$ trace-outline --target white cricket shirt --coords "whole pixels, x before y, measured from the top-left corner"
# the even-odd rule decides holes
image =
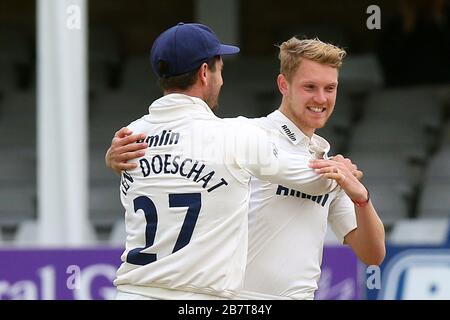
[[[138,294],[160,299],[190,299],[233,298],[242,287],[247,255],[249,188],[250,179],[252,175],[311,194],[319,194],[330,192],[336,188],[336,182],[322,178],[308,167],[309,155],[294,155],[285,152],[272,141],[269,132],[250,124],[248,120],[217,118],[203,100],[181,94],[169,94],[155,101],[149,108],[149,113],[128,126],[133,132],[147,134],[145,141],[148,145],[145,156],[134,160],[139,166],[135,169],[122,173],[120,190],[122,203],[124,207],[127,234],[126,248],[121,258],[123,262],[118,271],[114,282],[119,291]]]
[[[321,267],[324,239],[328,221],[337,237],[342,242],[346,234],[357,227],[354,205],[346,194],[339,188],[331,192],[326,192],[318,196],[309,194],[282,184],[272,184],[252,177],[251,182],[251,193],[249,219],[249,243],[248,260],[242,297],[255,299],[263,298],[267,295],[272,298],[313,299],[321,271]],[[311,139],[303,134],[301,130],[278,110],[265,117],[252,120],[260,126],[276,129],[283,138],[279,146],[293,155],[301,155],[310,154],[315,158],[326,158],[330,147],[328,141],[314,134]]]

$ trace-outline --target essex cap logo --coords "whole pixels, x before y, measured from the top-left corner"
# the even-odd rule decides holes
[[[157,76],[164,78],[178,75],[192,71],[196,69],[203,63],[214,56],[236,54],[241,50],[236,46],[221,44],[215,33],[208,27],[204,25],[195,23],[179,23],[175,26],[170,28],[162,33],[155,41],[151,50],[151,63],[153,70]],[[164,62],[164,68],[159,67],[160,62]]]

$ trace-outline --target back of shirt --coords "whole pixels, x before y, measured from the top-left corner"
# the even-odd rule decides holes
[[[122,173],[121,186],[121,200],[126,211],[125,215],[127,232],[126,249],[122,256],[123,263],[117,274],[116,285],[151,286],[227,297],[233,295],[241,286],[246,261],[247,241],[247,216],[249,192],[248,184],[250,175],[226,158],[223,141],[220,136],[225,132],[221,120],[194,114],[174,121],[157,123],[152,121],[152,117],[146,116],[129,126],[132,131],[147,134],[145,141],[149,146],[144,157],[137,160],[138,168]]]

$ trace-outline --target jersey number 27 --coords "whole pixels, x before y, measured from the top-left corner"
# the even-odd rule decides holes
[[[143,196],[139,196],[133,200],[135,214],[139,210],[143,210],[146,219],[145,236],[145,247],[136,248],[129,251],[127,257],[127,262],[136,265],[145,265],[153,262],[157,260],[157,255],[154,253],[142,253],[141,251],[153,245],[156,234],[158,220],[157,211],[153,201],[149,197]],[[186,215],[178,237],[172,253],[174,253],[187,245],[190,241],[201,207],[201,193],[184,193],[182,194],[169,194],[169,207],[188,207]]]

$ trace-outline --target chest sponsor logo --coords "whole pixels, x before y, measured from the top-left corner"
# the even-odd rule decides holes
[[[302,192],[279,185],[278,186],[276,193],[277,195],[290,196],[304,199],[308,199],[324,207],[327,202],[329,198],[329,194],[322,195],[318,196],[314,196],[303,193]]]
[[[180,133],[173,132],[170,130],[163,130],[160,134],[152,136],[147,136],[145,139],[137,141],[137,143],[141,143],[144,142],[148,144],[148,148],[153,148],[153,147],[169,145],[174,145],[178,144],[180,137]]]

